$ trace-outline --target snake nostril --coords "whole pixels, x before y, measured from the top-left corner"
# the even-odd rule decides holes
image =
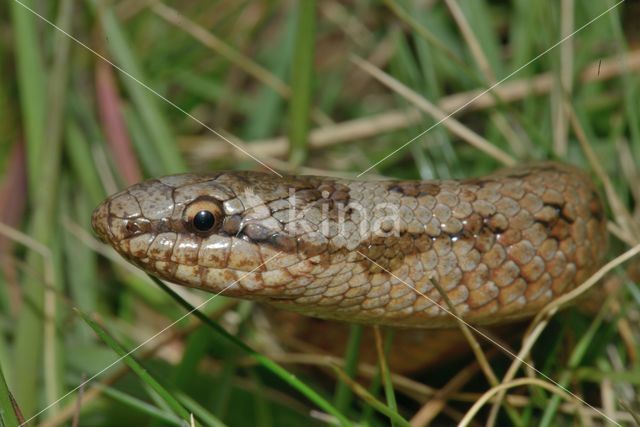
[[[128,221],[125,227],[128,233],[130,234],[134,234],[138,232],[140,228],[137,223],[136,223],[132,221]]]
[[[132,237],[149,232],[150,230],[150,223],[147,219],[141,218],[132,219],[126,220],[124,227],[128,237]]]

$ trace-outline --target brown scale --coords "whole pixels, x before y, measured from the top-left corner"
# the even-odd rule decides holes
[[[317,177],[280,177],[252,172],[224,172],[208,175],[179,175],[143,182],[111,197],[94,211],[93,226],[99,236],[136,265],[164,279],[218,293],[238,279],[224,294],[257,300],[314,316],[352,321],[411,327],[435,327],[452,325],[453,321],[433,304],[443,302],[432,281],[439,283],[464,317],[478,323],[497,323],[532,314],[554,297],[569,290],[588,277],[601,263],[606,247],[606,231],[602,204],[587,177],[575,168],[554,163],[543,163],[526,167],[502,170],[488,177],[456,181],[354,181]],[[224,210],[209,233],[196,232],[182,213],[205,196]],[[221,238],[220,254],[199,251],[212,234]],[[175,242],[162,245],[146,237],[174,231],[178,236]],[[394,205],[396,216],[389,218],[386,210],[376,211],[380,203]],[[279,258],[266,265],[260,265],[277,253]],[[408,291],[403,281],[418,289]],[[208,259],[214,266],[200,264]]]

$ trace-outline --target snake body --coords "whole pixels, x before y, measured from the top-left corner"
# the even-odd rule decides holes
[[[424,328],[445,327],[454,323],[443,298],[444,291],[457,313],[470,322],[488,324],[533,315],[545,304],[584,281],[602,262],[607,240],[603,207],[592,182],[580,169],[557,163],[548,162],[498,171],[485,177],[456,181],[361,181],[312,176],[278,176],[256,172],[224,172],[176,175],[144,181],[108,198],[94,211],[92,225],[99,237],[127,259],[149,273],[175,283],[229,296],[256,300],[312,316],[346,321]]]

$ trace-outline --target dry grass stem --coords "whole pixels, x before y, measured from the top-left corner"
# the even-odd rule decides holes
[[[480,368],[480,364],[476,361],[457,372],[441,389],[437,390],[433,396],[417,411],[410,421],[412,426],[425,426],[432,422],[445,407],[447,401],[451,395],[460,389],[474,377]]]
[[[634,244],[640,242],[640,227],[634,220],[615,190],[613,185],[609,177],[604,170],[589,143],[585,133],[574,111],[567,105],[570,120],[574,131],[582,149],[595,173],[603,183],[608,201],[616,219],[617,224],[621,227],[624,233],[630,236]]]
[[[343,143],[353,142],[406,128],[420,124],[425,118],[416,107],[399,110],[394,110],[366,117],[349,120],[333,125],[311,129],[309,136],[310,149],[320,149]],[[555,77],[553,73],[547,72],[531,78],[508,81],[494,89],[495,96],[488,93],[481,95],[485,89],[477,89],[446,96],[439,100],[437,107],[448,115],[465,105],[469,104],[461,113],[491,108],[497,105],[496,97],[507,103],[516,102],[530,96],[547,94],[552,89]],[[219,144],[220,140],[209,136],[182,138],[181,148],[191,157],[206,161],[229,156],[240,157],[239,153],[231,147]],[[618,57],[614,57],[589,64],[579,76],[580,83],[585,84],[607,80],[618,76],[627,70],[620,62]],[[277,157],[286,155],[288,148],[288,137],[277,137],[269,139],[252,141],[248,144],[256,156],[268,156]],[[640,71],[640,50],[629,52],[627,65],[630,71]]]
[[[640,253],[640,245],[637,245],[614,259],[602,267],[583,283],[571,291],[554,300],[545,306],[536,316],[532,321],[524,337],[522,346],[517,356],[513,361],[501,382],[507,383],[514,378],[524,359],[528,357],[530,351],[533,346],[553,315],[563,306],[567,304],[586,292],[602,279],[606,274],[618,266]],[[504,396],[504,392],[498,395],[498,403]]]
[[[265,85],[272,89],[285,99],[289,99],[292,94],[290,87],[267,69],[263,67],[238,51],[192,20],[187,18],[178,11],[161,2],[155,2],[151,8],[155,13],[169,23],[181,29],[208,48],[220,55]],[[330,125],[334,122],[322,112],[314,108],[311,113],[314,120],[321,125]]]
[[[498,384],[498,380],[490,365],[486,356],[479,343],[476,339],[468,325],[459,314],[447,294],[438,282],[439,281],[431,279],[431,283],[437,290],[447,306],[449,310],[453,315],[460,330],[469,344],[480,366],[490,385],[494,386]]]
[[[463,124],[408,87],[370,63],[354,55],[353,60],[359,67],[424,112],[432,116],[433,119],[437,121],[437,124],[441,124],[452,133],[476,148],[495,159],[501,163],[510,166],[516,163],[515,159]]]
[[[494,86],[497,82],[495,71],[492,68],[486,55],[482,49],[480,42],[474,33],[462,10],[456,0],[446,0],[445,3],[459,28],[474,59],[488,87]],[[497,110],[489,112],[491,119],[510,145],[512,150],[520,157],[526,155],[526,147],[520,136],[512,129],[508,119],[502,111]],[[495,91],[491,93],[502,103],[504,102]]]
[[[573,397],[562,389],[548,382],[535,378],[522,378],[508,382],[504,382],[486,391],[467,412],[458,425],[460,427],[464,427],[468,426],[475,416],[480,410],[493,396],[502,391],[505,391],[509,389],[526,385],[535,386],[548,390],[548,391],[557,395],[570,402],[575,402],[576,407],[580,406],[580,403]]]
[[[574,0],[561,0],[561,38],[566,40],[559,48],[559,62],[560,66],[559,75],[555,82],[551,100],[553,104],[552,109],[554,110],[553,119],[554,152],[560,158],[566,158],[568,147],[568,112],[566,106],[567,101],[571,98],[572,89],[574,48],[573,41],[569,36],[574,32]]]

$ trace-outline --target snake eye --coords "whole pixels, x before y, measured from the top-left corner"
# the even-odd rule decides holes
[[[204,232],[208,231],[214,227],[215,223],[215,218],[213,214],[209,211],[204,210],[198,212],[194,217],[192,221],[194,228],[199,231]]]
[[[185,210],[185,225],[195,233],[204,234],[216,229],[221,222],[222,211],[218,203],[214,200],[207,198],[205,199],[201,198],[191,203]]]

